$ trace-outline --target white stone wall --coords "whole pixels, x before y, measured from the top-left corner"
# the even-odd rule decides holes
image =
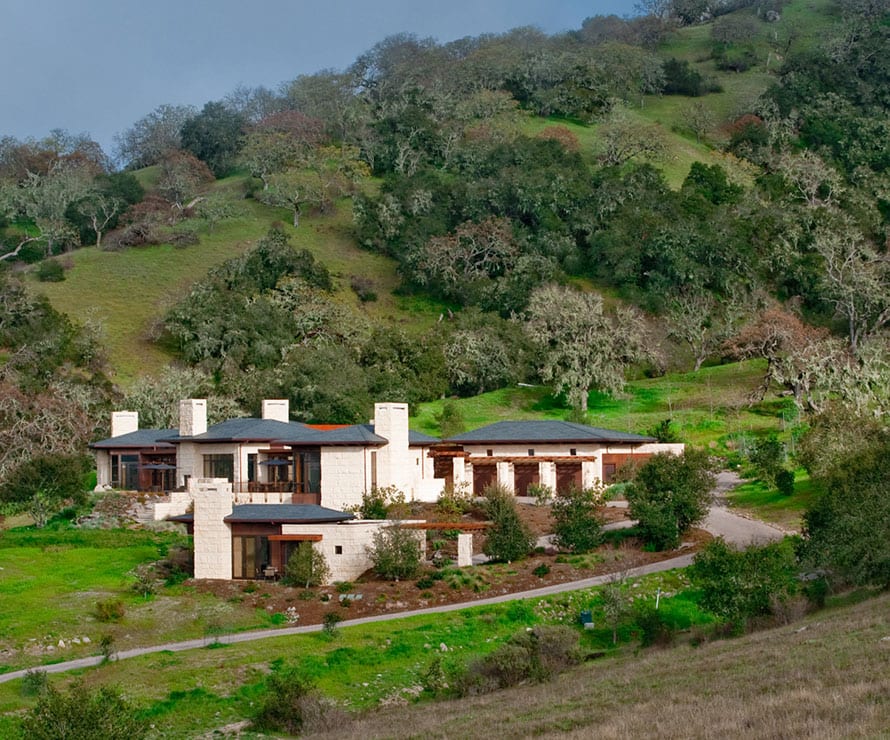
[[[206,399],[182,399],[179,405],[179,432],[180,436],[194,436],[202,434],[207,431],[207,403]]]
[[[232,580],[232,537],[230,525],[222,520],[233,511],[233,498],[231,485],[226,479],[200,479],[190,481],[189,493],[194,501],[194,548],[195,578]]]
[[[404,403],[375,403],[374,433],[386,439],[389,443],[377,449],[377,487],[395,486],[409,497],[415,477],[414,456],[409,453],[409,444],[408,405]]]
[[[322,535],[322,541],[312,543],[324,556],[331,571],[331,581],[352,581],[373,566],[368,551],[372,545],[374,534],[383,528],[394,525],[392,520],[375,520],[348,522],[333,524],[282,524],[282,534]],[[421,530],[413,530],[417,535],[419,546],[423,546],[426,534]]]
[[[280,421],[285,423],[289,422],[289,399],[266,399],[262,401],[262,419]]]
[[[138,412],[132,411],[116,411],[111,414],[111,436],[112,438],[137,431],[139,429]]]
[[[362,494],[370,489],[370,450],[356,447],[322,447],[320,452],[321,458],[321,506],[341,510],[361,504]]]
[[[155,502],[153,505],[153,519],[156,521],[162,521],[171,516],[179,516],[187,512],[193,501],[190,491],[175,491],[168,494],[168,501],[162,502]]]

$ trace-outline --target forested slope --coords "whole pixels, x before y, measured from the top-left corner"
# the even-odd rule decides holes
[[[789,393],[802,414],[820,412],[833,400],[868,414],[887,406],[890,279],[886,250],[890,198],[887,178],[888,4],[882,0],[832,2],[736,0],[707,5],[676,0],[645,3],[646,14],[630,19],[591,17],[577,30],[553,37],[528,28],[445,43],[403,35],[386,38],[345,69],[298,77],[277,90],[241,88],[200,108],[161,105],[118,136],[117,168],[93,141],[59,132],[44,141],[4,139],[0,148],[3,265],[26,268],[28,287],[92,328],[96,341],[110,349],[104,369],[120,384],[103,387],[105,405],[126,404],[162,424],[174,395],[210,395],[221,411],[255,413],[262,397],[288,397],[298,419],[342,422],[366,420],[375,397],[417,402],[543,381],[583,415],[590,391],[620,392],[625,377],[750,357],[767,360],[762,393],[773,383]],[[8,330],[0,342],[11,356],[32,339]],[[8,361],[6,380],[23,393],[46,391],[31,387]],[[24,305],[6,300],[0,328]]]

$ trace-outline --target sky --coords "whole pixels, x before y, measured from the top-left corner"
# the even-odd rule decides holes
[[[532,25],[550,34],[579,28],[585,17],[601,14],[632,15],[635,0],[322,0],[310,3],[302,0],[3,0],[0,31],[0,136],[41,139],[55,128],[89,134],[111,154],[114,136],[163,103],[201,105],[220,99],[240,85],[276,87],[282,82],[324,69],[345,69],[361,53],[391,34],[406,32],[443,41]]]

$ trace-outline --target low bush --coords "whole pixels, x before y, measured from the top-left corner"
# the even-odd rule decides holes
[[[408,579],[416,576],[421,566],[421,547],[415,530],[408,530],[396,524],[376,532],[373,537],[373,544],[368,551],[375,571],[382,578],[388,580]]]
[[[88,689],[78,681],[65,694],[48,685],[40,693],[36,706],[26,714],[21,723],[22,736],[32,740],[57,740],[61,738],[101,738],[105,740],[137,740],[147,735],[147,724],[138,718],[135,711],[114,688],[102,687],[95,691]]]
[[[37,279],[41,282],[60,282],[65,280],[65,274],[63,265],[58,260],[52,259],[45,259],[38,266],[36,272]]]
[[[602,526],[597,510],[603,501],[601,490],[573,488],[558,495],[553,501],[551,509],[554,522],[554,542],[559,548],[578,553],[588,552],[599,546],[603,540]]]
[[[125,616],[125,607],[123,603],[120,599],[110,599],[97,602],[94,614],[97,620],[104,623],[120,621]]]
[[[306,589],[325,584],[330,577],[331,572],[324,555],[320,550],[315,548],[312,542],[301,542],[289,558],[285,567],[284,582],[288,585],[301,587]]]
[[[516,633],[503,645],[484,657],[473,660],[455,677],[455,689],[459,695],[464,696],[486,693],[527,682],[542,682],[552,679],[555,675],[580,662],[579,636],[575,630],[564,626],[540,626]]]
[[[492,523],[488,530],[483,552],[492,559],[509,562],[523,558],[534,548],[535,539],[525,522],[520,518],[516,508],[514,496],[502,486],[494,485],[485,489],[483,506],[486,516]]]
[[[263,731],[284,732],[291,735],[297,735],[302,732],[304,723],[304,709],[307,703],[313,696],[313,684],[301,676],[296,668],[281,668],[274,671],[267,677],[264,691],[257,710],[253,717],[253,726],[257,729]]]

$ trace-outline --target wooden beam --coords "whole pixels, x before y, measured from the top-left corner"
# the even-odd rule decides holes
[[[317,542],[322,541],[323,536],[319,534],[276,534],[267,536],[269,541],[300,541]]]

